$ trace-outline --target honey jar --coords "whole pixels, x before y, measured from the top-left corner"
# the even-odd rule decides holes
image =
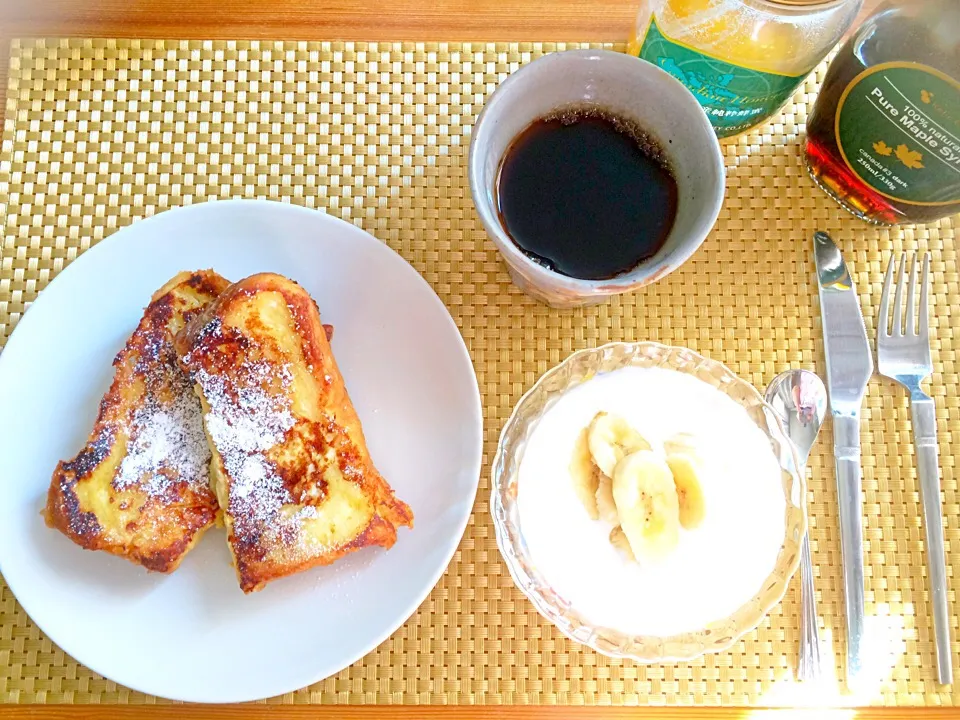
[[[720,138],[736,135],[762,122],[781,107],[810,72],[826,55],[851,25],[863,0],[643,0],[628,52],[657,65],[675,77],[691,91],[703,107]]]

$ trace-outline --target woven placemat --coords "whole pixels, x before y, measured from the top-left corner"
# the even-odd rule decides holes
[[[401,253],[431,284],[456,319],[474,360],[483,397],[486,462],[473,517],[449,570],[421,608],[396,634],[356,665],[312,687],[271,701],[293,703],[792,704],[817,703],[954,704],[960,693],[937,687],[919,500],[906,396],[887,381],[870,383],[863,440],[867,626],[879,641],[873,683],[856,698],[841,694],[833,681],[816,691],[793,683],[799,607],[796,583],[761,626],[725,653],[678,665],[645,666],[606,659],[563,638],[515,589],[496,549],[489,507],[489,466],[500,430],[515,402],[540,374],[577,349],[626,338],[681,344],[721,361],[761,389],[777,372],[790,367],[824,368],[810,249],[813,229],[829,229],[851,263],[871,336],[887,257],[900,249],[931,249],[933,256],[934,395],[937,400],[950,579],[960,571],[960,507],[956,457],[960,452],[960,400],[957,395],[960,297],[956,219],[916,228],[877,230],[849,217],[813,187],[802,167],[798,148],[821,67],[774,121],[723,146],[728,168],[727,198],[715,229],[694,259],[657,285],[598,307],[562,312],[536,304],[513,287],[473,212],[466,171],[470,130],[487,94],[521,63],[567,46],[554,44],[410,44],[32,40],[13,42],[0,171],[0,210],[3,214],[0,272],[0,338],[5,340],[34,296],[77,255],[121,226],[168,208],[226,197],[265,197],[320,208],[361,226]],[[127,690],[80,666],[39,633],[4,585],[0,597],[0,699],[13,702],[148,703],[156,700]],[[830,429],[810,460],[811,533],[828,673],[838,676],[843,645],[843,604]],[[960,603],[951,591],[953,637],[957,640]]]

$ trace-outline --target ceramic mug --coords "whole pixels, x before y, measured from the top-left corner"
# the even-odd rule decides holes
[[[725,173],[720,145],[708,119],[693,95],[676,79],[653,64],[622,53],[603,50],[573,50],[549,54],[525,65],[504,80],[489,98],[474,127],[469,152],[469,176],[473,201],[484,227],[504,259],[514,283],[531,296],[556,308],[600,303],[612,295],[636,290],[667,275],[690,257],[703,242],[717,218],[723,198]],[[655,255],[628,272],[607,280],[583,280],[559,274],[528,258],[510,238],[498,218],[496,184],[501,161],[512,141],[533,122],[559,108],[589,104],[638,123],[663,149],[679,187],[676,221],[663,247]]]

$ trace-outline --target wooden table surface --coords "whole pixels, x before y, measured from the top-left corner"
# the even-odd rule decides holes
[[[639,0],[0,0],[0,119],[4,112],[9,43],[13,37],[57,36],[216,39],[517,41],[534,40],[574,41],[626,41],[632,25]],[[80,706],[0,706],[0,720],[14,718],[91,720],[112,717],[128,720],[144,717],[163,719],[200,718],[223,720],[230,718],[342,718],[346,720],[395,717],[412,720],[499,718],[506,720],[572,717],[601,720],[643,717],[689,720],[695,718],[770,720],[802,717],[851,720],[855,717],[888,719],[960,717],[960,711],[949,709],[874,709],[823,711],[789,711],[736,708],[622,708],[499,708],[280,706],[247,705],[223,708],[203,706],[120,707]],[[865,0],[861,17],[867,14],[882,0]]]
[[[365,40],[372,41],[407,40],[488,41],[626,41],[640,0],[0,0],[0,119],[4,113],[9,40],[14,37],[47,36],[214,39]],[[882,0],[864,0],[861,19],[871,12]]]

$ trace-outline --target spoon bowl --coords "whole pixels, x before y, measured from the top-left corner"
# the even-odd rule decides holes
[[[816,440],[828,409],[828,396],[823,381],[814,373],[807,370],[792,370],[779,374],[769,385],[765,393],[766,402],[773,408],[787,435],[796,450],[801,473],[804,469],[810,451]]]

